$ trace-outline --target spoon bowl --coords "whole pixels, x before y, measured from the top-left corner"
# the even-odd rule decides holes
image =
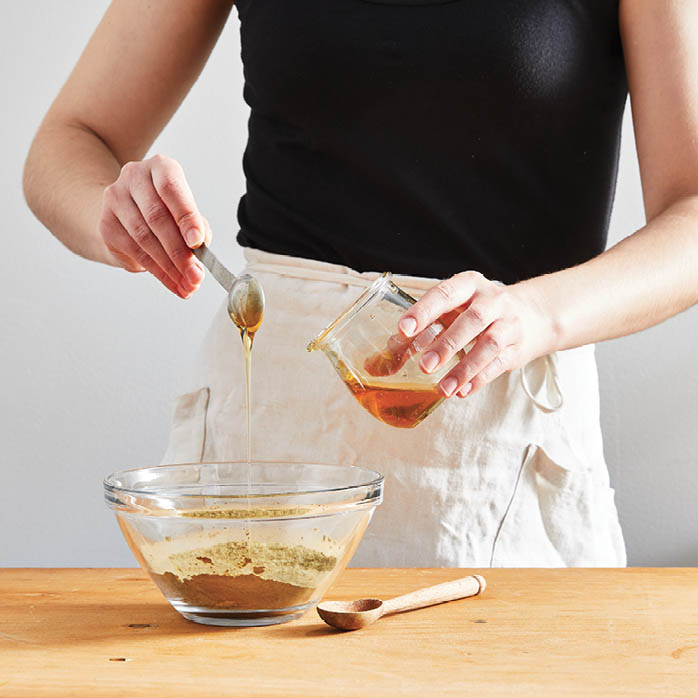
[[[203,244],[193,250],[193,254],[203,263],[213,276],[228,293],[227,311],[233,322],[241,332],[245,331],[251,339],[259,328],[262,322],[265,304],[264,292],[260,283],[256,278],[248,274],[237,277],[228,270],[218,259],[206,244]]]
[[[246,330],[251,336],[258,330],[262,322],[265,303],[264,293],[261,285],[256,278],[248,274],[236,278],[229,292],[228,299],[228,313],[235,325],[241,330]]]
[[[328,602],[318,605],[317,610],[323,621],[330,625],[339,629],[348,630],[359,629],[373,623],[383,615],[383,600],[367,598],[353,601],[340,601]]]

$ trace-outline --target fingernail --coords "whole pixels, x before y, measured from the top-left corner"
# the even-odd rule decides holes
[[[188,281],[196,286],[202,280],[204,273],[202,268],[197,263],[193,263],[193,264],[187,267],[185,274]]]
[[[446,396],[450,396],[453,392],[457,386],[458,380],[454,377],[447,377],[441,385],[442,390]]]
[[[184,238],[188,246],[192,247],[200,243],[203,239],[203,234],[199,229],[195,228],[191,228],[184,233]]]
[[[465,398],[470,392],[472,388],[472,384],[470,383],[466,383],[458,392],[458,396],[462,398]]]
[[[427,372],[431,372],[437,366],[439,359],[438,353],[431,351],[424,354],[420,362],[423,369]]]
[[[410,317],[408,317],[400,320],[398,324],[399,329],[407,336],[410,337],[415,333],[417,327],[417,323],[415,319]]]

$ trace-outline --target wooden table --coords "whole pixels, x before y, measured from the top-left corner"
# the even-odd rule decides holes
[[[352,569],[345,571],[326,598],[387,597],[473,572],[483,573],[489,585],[484,595],[390,617],[360,631],[345,634],[326,627],[312,610],[299,621],[265,628],[228,629],[196,625],[180,617],[139,569],[0,569],[0,696],[154,696],[258,696],[363,696],[434,696],[535,698],[698,696],[698,569],[638,569],[619,570],[558,570]]]

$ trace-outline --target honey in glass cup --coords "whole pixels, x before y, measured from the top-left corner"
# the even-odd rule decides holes
[[[360,404],[377,419],[391,426],[403,428],[415,427],[437,408],[445,398],[437,385],[464,355],[460,351],[449,361],[431,374],[424,373],[419,365],[419,354],[455,319],[455,313],[444,316],[414,337],[406,339],[398,330],[398,322],[404,313],[416,300],[397,286],[391,279],[391,274],[386,272],[379,277],[350,307],[308,344],[308,352],[319,348],[327,355],[341,379]]]

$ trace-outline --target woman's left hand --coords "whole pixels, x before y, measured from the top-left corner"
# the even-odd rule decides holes
[[[449,325],[424,351],[420,360],[422,370],[430,374],[451,358],[455,353],[473,343],[472,347],[462,360],[440,381],[439,388],[447,397],[456,394],[461,398],[473,393],[505,372],[515,370],[531,360],[554,350],[555,331],[554,324],[544,311],[542,301],[528,284],[506,286],[490,281],[478,272],[468,271],[456,275],[432,287],[399,321],[399,330],[407,337],[413,337],[447,313],[455,311],[456,317]]]

